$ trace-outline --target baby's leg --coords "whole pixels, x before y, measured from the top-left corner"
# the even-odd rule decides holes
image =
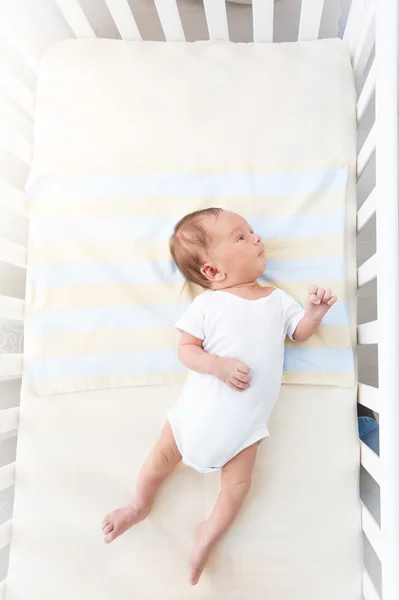
[[[156,495],[163,481],[173,470],[181,460],[181,455],[177,447],[169,422],[164,425],[159,439],[144,464],[138,477],[135,494],[131,505],[116,510],[107,515],[103,520],[102,525],[105,543],[109,543],[128,529],[142,520],[147,516],[150,511]]]
[[[233,522],[247,495],[251,485],[251,478],[257,451],[257,444],[253,444],[238,454],[223,467],[221,478],[221,490],[214,508],[208,520],[204,522],[198,527],[193,551],[191,556],[189,568],[189,580],[192,586],[197,584],[211,552],[215,544]]]

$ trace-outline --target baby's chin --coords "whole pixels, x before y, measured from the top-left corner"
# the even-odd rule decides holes
[[[259,266],[257,270],[259,271],[259,273],[258,277],[259,277],[264,273],[266,266],[266,262],[264,257],[260,257],[259,260]]]

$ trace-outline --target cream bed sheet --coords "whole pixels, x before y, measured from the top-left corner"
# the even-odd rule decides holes
[[[361,575],[360,518],[357,487],[358,451],[353,393],[348,388],[284,386],[270,425],[270,439],[260,446],[252,490],[241,513],[215,553],[197,588],[191,589],[187,580],[187,561],[196,525],[210,512],[218,492],[219,474],[201,475],[183,466],[179,467],[164,487],[149,518],[109,546],[103,544],[100,523],[106,512],[129,501],[138,471],[162,425],[164,412],[174,401],[179,391],[176,386],[148,387],[46,397],[23,397],[17,464],[17,483],[7,600],[124,600],[128,598],[155,600],[196,598],[202,600],[359,600]]]
[[[131,597],[140,600],[249,600],[360,600],[362,565],[360,509],[358,495],[358,469],[359,457],[354,388],[295,386],[284,386],[270,424],[270,439],[260,446],[252,490],[237,521],[220,544],[196,589],[188,587],[186,563],[195,526],[209,514],[218,491],[219,474],[202,475],[180,466],[162,490],[151,516],[109,547],[103,544],[100,525],[103,514],[130,500],[137,472],[160,430],[166,409],[177,399],[179,386],[151,386],[97,391],[36,398],[22,394],[16,476],[16,493],[6,600],[124,600]],[[131,164],[142,166],[143,155],[152,150],[155,162],[165,157],[166,143],[176,119],[184,119],[184,104],[191,99],[188,94],[176,108],[160,94],[148,99],[151,111],[143,117],[143,128],[148,128],[148,149],[136,148],[129,126],[129,96],[135,93],[134,76],[130,69],[132,44],[107,40],[81,40],[61,43],[48,51],[41,71],[37,105],[34,169],[39,172],[126,172]],[[301,160],[315,161],[337,157],[349,165],[348,214],[353,227],[348,233],[347,256],[353,339],[355,319],[354,185],[355,179],[355,127],[353,82],[345,47],[338,41],[318,41],[318,61],[311,68],[293,69],[291,78],[280,76],[294,55],[306,58],[307,44],[270,45],[270,103],[259,107],[255,95],[249,112],[228,91],[228,73],[219,94],[215,95],[215,110],[223,116],[226,153],[221,155],[218,134],[206,152],[195,155],[202,167],[235,165],[234,128],[240,128],[244,144],[250,144],[252,135],[264,135],[264,151],[271,164]],[[193,156],[189,144],[182,140],[181,161]],[[146,57],[143,44],[143,69],[150,69],[152,52]],[[197,106],[199,119],[207,115],[207,106]],[[204,72],[204,83],[212,72],[211,63]],[[221,53],[229,53],[229,44],[220,44]],[[169,52],[178,52],[179,44],[172,44]]]

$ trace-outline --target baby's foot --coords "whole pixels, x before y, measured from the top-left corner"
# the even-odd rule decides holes
[[[189,583],[192,585],[196,585],[200,578],[214,545],[214,541],[212,544],[205,534],[205,529],[206,523],[204,522],[198,526],[196,533],[194,545],[189,564]]]
[[[102,530],[104,534],[104,542],[108,544],[124,533],[131,527],[144,519],[148,514],[149,510],[145,508],[136,509],[133,505],[130,505],[116,510],[105,516],[102,522]]]

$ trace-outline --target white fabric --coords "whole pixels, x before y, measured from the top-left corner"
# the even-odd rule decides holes
[[[198,586],[192,590],[188,587],[186,566],[195,526],[209,514],[219,490],[219,473],[203,475],[181,465],[163,488],[149,518],[108,547],[103,544],[100,523],[105,513],[130,500],[136,476],[163,424],[165,412],[174,405],[182,389],[178,386],[139,387],[33,398],[24,393],[21,404],[16,471],[16,484],[7,600],[123,600],[130,598],[153,600],[247,600],[361,600],[362,555],[360,510],[358,494],[359,451],[356,416],[356,388],[283,386],[269,425],[270,437],[259,449],[252,490],[236,523],[221,542]],[[237,149],[261,143],[263,156],[271,164],[336,158],[349,164],[348,217],[353,226],[348,233],[347,253],[353,339],[355,335],[355,161],[356,133],[353,76],[346,47],[336,39],[312,43],[240,45],[218,44],[227,64],[223,82],[212,79],[213,63],[201,63],[202,77],[183,88],[177,75],[188,69],[184,44],[152,45],[147,55],[144,45],[110,40],[73,40],[56,45],[47,52],[40,71],[36,111],[34,162],[41,171],[126,172],[152,153],[160,165],[169,157],[169,141],[180,121],[189,133],[179,138],[175,151],[197,159],[203,169],[234,167]],[[135,71],[153,80],[155,93],[147,98],[148,114],[143,112],[141,140],[146,133],[147,144],[137,144],[137,131],[131,131],[131,105],[138,92]],[[168,53],[173,53],[179,66],[165,78]],[[267,87],[266,102],[258,104],[257,86]],[[197,138],[187,117],[189,106],[195,112]],[[251,73],[251,84],[241,86],[243,73]],[[204,92],[214,89],[212,109]],[[134,52],[141,60],[131,63]]]
[[[257,300],[248,300],[227,292],[209,290],[197,297],[183,316],[176,324],[177,328],[203,340],[203,349],[208,353],[239,360],[249,367],[252,378],[250,388],[241,392],[232,389],[211,375],[191,371],[177,404],[167,415],[184,464],[204,473],[219,470],[232,458],[241,451],[269,435],[267,424],[281,387],[284,353],[284,341],[287,334],[293,339],[293,334],[304,312],[301,306],[282,290],[276,289],[270,294]]]

